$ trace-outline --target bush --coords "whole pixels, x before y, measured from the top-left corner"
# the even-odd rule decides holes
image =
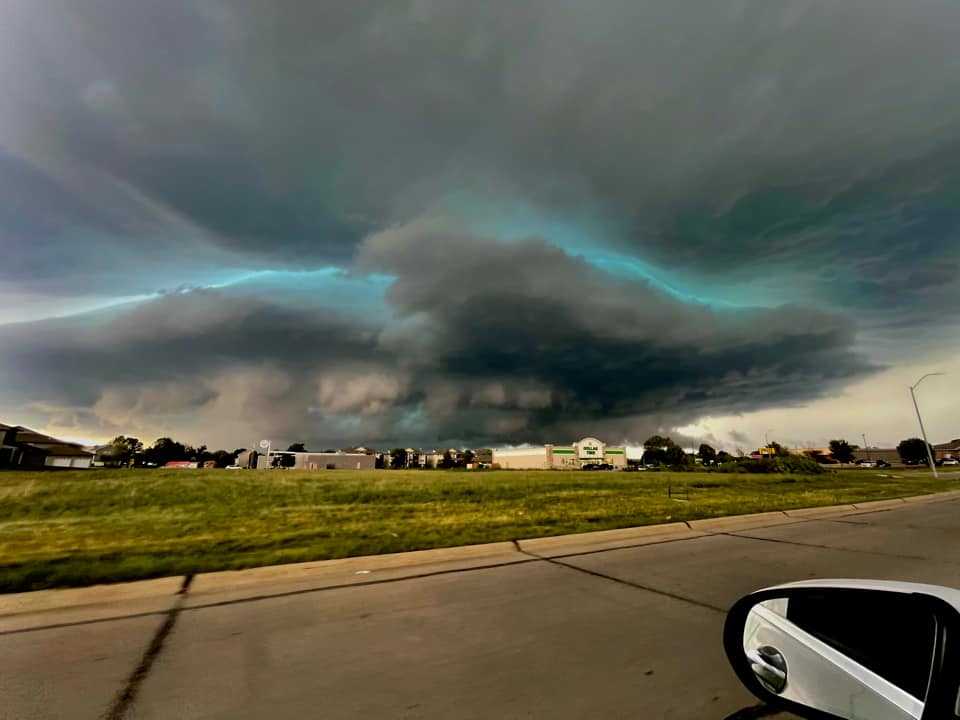
[[[791,455],[784,457],[779,457],[774,461],[780,468],[778,472],[797,474],[821,474],[826,472],[825,468],[814,460],[808,457],[800,455]]]
[[[750,458],[739,458],[725,462],[716,467],[716,471],[724,473],[765,473],[811,474],[821,474],[825,472],[824,468],[816,462],[808,457],[796,455],[790,455],[758,460]]]

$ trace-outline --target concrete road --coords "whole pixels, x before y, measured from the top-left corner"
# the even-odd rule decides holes
[[[867,577],[930,582],[960,587],[960,492],[931,498],[713,520],[546,539],[213,574],[79,590],[41,592],[0,598],[0,718],[281,719],[290,718],[724,718],[742,708],[754,708],[751,717],[769,716],[737,682],[724,659],[719,637],[726,609],[742,594],[769,584],[814,577]]]

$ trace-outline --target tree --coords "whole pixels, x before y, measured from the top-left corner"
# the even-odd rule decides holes
[[[768,447],[773,448],[775,457],[789,457],[791,454],[788,449],[778,443],[774,441],[769,443]]]
[[[914,437],[901,441],[897,447],[897,451],[902,461],[906,464],[922,464],[928,462],[927,450],[927,446],[921,438]],[[932,456],[932,446],[929,446]]]
[[[192,448],[167,437],[157,439],[151,447],[144,451],[143,456],[146,462],[162,466],[168,462],[182,460],[188,460],[196,451]]]
[[[121,435],[114,438],[107,447],[102,449],[101,453],[104,457],[105,461],[111,464],[124,465],[128,464],[133,460],[135,455],[143,450],[143,444],[139,439],[132,437],[126,437]]]
[[[475,454],[472,450],[468,449],[463,453],[463,466],[465,467],[475,462],[476,458]]]
[[[223,450],[218,450],[212,453],[212,458],[216,464],[216,468],[223,468],[234,464],[236,457],[238,453],[233,453]]]
[[[306,452],[305,448],[305,444],[301,442],[297,442],[290,445],[287,449],[287,451],[292,452]]]
[[[829,441],[829,448],[834,459],[841,463],[849,463],[854,461],[854,451],[858,447],[849,443],[844,439],[835,439]],[[921,445],[922,448],[922,440]]]
[[[648,450],[655,449],[667,449],[665,448],[675,445],[671,438],[657,435],[653,435],[645,441],[644,448]]]
[[[653,435],[645,441],[644,446],[645,450],[641,462],[645,465],[657,465],[670,464],[666,456],[667,451],[676,445],[670,438],[657,435]]]
[[[733,460],[734,458],[731,454],[723,450],[720,450],[716,457],[716,464],[722,464]]]
[[[391,462],[390,466],[393,468],[405,468],[407,465],[407,451],[403,448],[395,448],[390,451]]]
[[[665,453],[663,449],[659,448],[651,448],[645,450],[641,459],[641,463],[646,466],[655,466],[664,464],[665,460]]]
[[[711,445],[704,443],[699,446],[698,455],[703,465],[710,465],[714,464],[717,458],[717,452]]]
[[[680,447],[674,444],[672,444],[663,451],[663,463],[673,467],[680,467],[689,465],[691,461],[686,452]]]
[[[449,469],[454,467],[455,462],[450,451],[446,449],[443,454],[442,458],[440,462],[440,467],[443,469]]]

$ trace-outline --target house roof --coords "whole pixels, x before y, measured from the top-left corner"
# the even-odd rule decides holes
[[[935,450],[960,450],[960,438],[951,440],[945,443],[938,444],[933,446]]]
[[[24,447],[39,451],[51,456],[87,457],[94,454],[84,450],[81,446],[60,442],[58,443],[18,443]]]
[[[13,441],[14,445],[23,447],[57,456],[92,456],[91,452],[84,450],[80,444],[67,442],[22,426],[12,426],[0,423],[0,431],[15,430]]]

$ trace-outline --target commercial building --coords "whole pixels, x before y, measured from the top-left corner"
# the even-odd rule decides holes
[[[875,462],[882,461],[892,465],[902,465],[903,462],[896,448],[858,448],[853,451],[854,457],[854,462],[870,460]]]
[[[364,453],[336,452],[306,452],[276,451],[266,455],[258,455],[256,468],[261,469],[276,467],[304,470],[365,469],[375,469],[375,455]]]
[[[960,438],[945,443],[934,445],[934,457],[936,461],[947,459],[960,459]]]
[[[588,437],[568,446],[550,445],[521,448],[492,449],[492,465],[501,469],[564,469],[577,470],[589,465],[605,464],[620,469],[625,468],[627,464],[626,448],[622,446],[609,446],[597,439]]]
[[[25,427],[0,424],[0,468],[35,469],[84,469],[90,467],[94,454],[86,450],[79,444],[65,441],[42,434]]]

